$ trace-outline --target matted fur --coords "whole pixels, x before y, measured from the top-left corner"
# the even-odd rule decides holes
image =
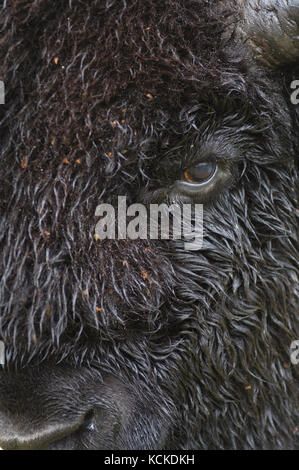
[[[298,337],[298,296],[298,246],[295,202],[296,160],[298,153],[298,117],[289,97],[289,85],[297,70],[269,70],[255,61],[248,43],[237,31],[241,13],[233,2],[194,0],[93,0],[89,1],[17,0],[4,3],[0,15],[0,77],[6,84],[6,105],[0,106],[1,140],[0,182],[1,202],[0,317],[1,337],[5,341],[8,371],[0,377],[0,406],[14,413],[7,390],[16,373],[21,375],[20,399],[31,391],[36,404],[28,418],[43,422],[36,410],[47,400],[59,410],[69,410],[74,399],[79,408],[84,400],[76,397],[83,385],[115,377],[127,391],[130,404],[122,435],[116,442],[85,435],[75,442],[77,447],[193,449],[228,448],[249,449],[294,448],[298,428],[298,367],[290,363],[290,343]],[[128,203],[153,201],[157,193],[167,203],[169,183],[179,178],[183,170],[204,155],[213,155],[231,170],[230,184],[192,202],[204,202],[204,246],[200,252],[185,251],[182,241],[95,241],[95,207],[101,202],[114,202],[117,195],[126,195]]]

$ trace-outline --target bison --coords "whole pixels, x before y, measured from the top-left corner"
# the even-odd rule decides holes
[[[292,449],[298,442],[298,367],[290,357],[290,346],[298,337],[298,243],[296,201],[299,142],[298,82],[299,78],[299,0],[67,0],[4,0],[0,9],[0,77],[5,87],[5,103],[0,105],[0,212],[0,338],[5,347],[5,363],[0,372],[0,446],[5,449]],[[203,205],[203,243],[200,249],[186,249],[183,239],[153,239],[149,237],[102,239],[95,234],[97,205],[105,202],[116,208],[118,196],[125,196],[128,204],[139,203],[148,209],[151,204]]]

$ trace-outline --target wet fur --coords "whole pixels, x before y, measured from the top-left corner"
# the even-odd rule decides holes
[[[123,435],[116,443],[102,436],[80,436],[74,447],[203,449],[228,448],[249,449],[296,448],[298,368],[290,363],[290,343],[298,337],[298,283],[298,247],[295,202],[299,131],[297,110],[290,102],[289,82],[296,77],[296,67],[283,70],[269,70],[255,62],[247,42],[237,40],[236,28],[240,19],[237,7],[220,9],[221,3],[198,0],[64,2],[41,0],[8,2],[1,11],[0,71],[6,86],[6,104],[0,107],[1,134],[0,189],[1,195],[0,274],[1,337],[5,340],[8,365],[0,389],[3,404],[13,412],[5,380],[24,373],[18,396],[34,396],[37,409],[50,394],[53,406],[70,413],[72,399],[79,409],[96,394],[93,383],[104,383],[106,376],[116,378],[129,396]],[[167,200],[167,188],[198,155],[213,155],[231,170],[230,184],[216,190],[202,201],[199,195],[195,202],[204,202],[204,248],[198,252],[187,252],[181,241],[95,241],[95,209],[99,202],[115,202],[115,195],[127,195],[127,202],[148,202],[159,189]],[[55,389],[51,370],[74,370],[72,379],[62,373]],[[75,377],[86,384],[86,398],[77,398]],[[64,392],[62,384],[75,392],[73,398]],[[43,385],[36,391],[35,381]]]

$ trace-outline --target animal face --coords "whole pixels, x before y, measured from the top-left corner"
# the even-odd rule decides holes
[[[295,215],[299,112],[290,100],[291,83],[299,77],[299,2],[244,2],[189,0],[63,2],[43,0],[32,2],[16,1],[3,4],[0,22],[0,78],[5,84],[5,104],[0,106],[1,161],[0,279],[0,338],[5,343],[6,364],[0,371],[0,446],[4,448],[97,449],[124,449],[295,448],[298,413],[296,406],[298,369],[290,363],[289,344],[298,337],[297,299],[298,245]],[[182,239],[99,239],[95,234],[97,205],[107,203],[116,208],[118,196],[126,196],[127,204],[141,203],[148,211],[150,204],[203,204],[203,244],[200,250],[187,250]]]

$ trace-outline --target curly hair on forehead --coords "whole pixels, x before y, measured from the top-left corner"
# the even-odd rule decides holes
[[[291,103],[292,83],[299,78],[299,6],[297,1],[253,0],[249,2],[211,0],[98,0],[82,1],[6,0],[0,9],[0,78],[5,84],[5,104],[0,106],[0,339],[5,342],[6,364],[0,372],[0,446],[4,448],[103,449],[270,449],[296,448],[298,436],[298,366],[290,361],[290,346],[298,337],[298,195],[299,107]],[[102,201],[116,206],[118,196],[126,196],[128,204],[141,203],[147,208],[153,203],[204,204],[203,246],[199,251],[186,250],[183,240],[140,239],[100,240],[95,236],[96,208]]]

